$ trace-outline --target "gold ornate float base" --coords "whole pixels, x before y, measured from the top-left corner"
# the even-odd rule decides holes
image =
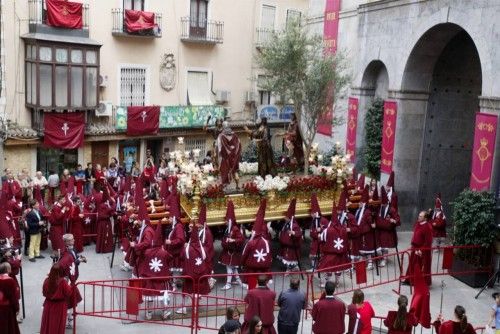
[[[189,220],[193,220],[198,218],[199,207],[202,200],[207,203],[207,224],[210,226],[225,225],[226,203],[229,199],[233,201],[235,208],[236,219],[238,223],[248,223],[254,221],[260,204],[261,196],[244,194],[235,194],[227,195],[223,198],[211,199],[203,199],[196,195],[189,197],[181,195],[181,207],[184,213]],[[270,191],[265,197],[267,198],[266,221],[283,220],[289,204],[293,198],[297,198],[296,209],[296,217],[301,218],[310,217],[310,202],[311,192],[289,193],[281,193]],[[324,190],[317,192],[318,200],[323,216],[330,216],[331,214],[333,203],[338,201],[340,185],[338,189]]]

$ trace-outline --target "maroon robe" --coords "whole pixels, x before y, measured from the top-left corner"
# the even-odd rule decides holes
[[[428,286],[432,284],[431,270],[432,258],[432,233],[433,233],[431,225],[427,220],[423,222],[416,222],[414,226],[414,230],[411,242],[411,251],[408,268],[406,274],[407,277],[413,275],[413,269],[417,260],[422,266],[422,273]],[[423,253],[420,257],[415,253],[418,249]],[[410,277],[410,284],[413,281]]]
[[[363,238],[363,234],[366,229],[366,224],[370,225],[369,224],[371,217],[370,211],[367,206],[362,214],[360,213],[360,209],[357,210],[355,215],[350,219],[347,220],[347,227],[351,230],[348,233],[349,240],[351,253],[351,256],[359,256],[362,248]]]
[[[78,289],[75,285],[78,279],[79,275],[79,264],[80,264],[77,253],[65,250],[60,259],[59,260],[59,264],[64,272],[64,276],[68,278],[72,286],[74,286],[73,293],[70,297],[66,299],[67,304],[68,308],[72,308],[72,307],[77,305],[82,299],[81,295]]]
[[[358,225],[360,229],[361,237],[361,244],[359,250],[361,254],[372,254],[375,249],[376,240],[375,229],[373,229],[371,225],[374,221],[373,220],[373,213],[372,209],[366,206],[361,220]]]
[[[242,256],[241,263],[245,268],[245,272],[267,272],[271,268],[273,255],[272,255],[270,246],[270,242],[263,237],[262,234],[256,234],[253,239],[249,240],[244,248]]]
[[[2,333],[15,334],[20,334],[20,332],[16,317],[16,313],[19,312],[19,297],[20,293],[15,281],[10,277],[5,274],[0,276],[0,328]]]
[[[320,246],[319,237],[323,230],[326,229],[329,223],[328,219],[324,217],[322,217],[318,220],[315,218],[312,219],[310,230],[311,243],[309,255],[311,257],[317,257],[319,254]]]
[[[389,311],[385,319],[384,320],[384,324],[388,329],[388,334],[411,334],[413,327],[418,325],[418,321],[414,314],[410,312],[409,311],[406,315],[406,325],[405,329],[396,329],[395,330],[394,325],[397,315],[397,311]]]
[[[48,220],[50,224],[50,232],[49,236],[51,243],[52,249],[57,252],[59,250],[61,253],[65,248],[64,243],[62,238],[64,231],[63,227],[66,216],[65,212],[62,211],[62,207],[58,202],[53,206]]]
[[[63,278],[59,279],[56,291],[52,295],[48,296],[48,278],[44,280],[43,289],[43,295],[45,298],[43,305],[43,310],[41,324],[40,334],[64,334],[66,328],[67,312],[68,308],[67,301],[72,295],[72,288]]]
[[[213,270],[215,254],[213,234],[208,226],[204,225],[204,227],[200,229],[199,233],[199,237],[202,242],[202,244],[207,254],[207,263],[209,266],[210,273]]]
[[[398,244],[397,234],[396,227],[401,225],[400,217],[396,210],[392,207],[381,206],[383,207],[380,209],[381,215],[377,217],[376,222],[376,232],[378,237],[377,239],[379,243],[378,246],[381,248],[396,248]],[[391,219],[393,219],[397,222],[393,223],[392,224]]]
[[[227,228],[221,242],[222,247],[222,251],[220,259],[220,263],[224,265],[229,266],[237,267],[241,265],[241,254],[244,245],[245,239],[239,227],[235,223],[229,232]],[[228,242],[228,239],[233,239],[233,242]]]
[[[301,252],[300,248],[301,246],[302,234],[302,230],[296,220],[293,216],[290,222],[285,223],[279,235],[280,244],[281,248],[280,254],[282,261],[285,265],[297,265]],[[295,234],[293,235],[289,234],[292,230]]]
[[[172,230],[169,234],[167,239],[171,241],[171,244],[166,247],[167,251],[172,255],[172,261],[170,265],[172,271],[178,271],[176,272],[182,271],[182,267],[183,267],[181,254],[184,248],[185,242],[186,242],[186,238],[185,234],[184,227],[181,222],[177,222],[174,226]]]
[[[221,183],[224,185],[229,184],[232,180],[234,176],[239,170],[239,163],[241,159],[241,144],[239,138],[230,130],[223,130],[221,134],[219,134],[217,141],[217,150],[218,148],[217,156],[219,160],[219,167],[221,179]]]
[[[312,311],[312,320],[313,318],[312,332],[316,334],[341,334],[345,333],[345,325],[346,305],[340,300],[333,297],[321,298],[317,303],[314,304]]]
[[[466,328],[465,331],[462,331],[460,322],[449,320],[441,324],[441,322],[437,321],[434,322],[433,325],[436,331],[434,332],[437,334],[476,334],[476,332],[473,326],[469,323],[468,323]]]
[[[74,246],[75,250],[79,253],[83,252],[83,241],[84,225],[85,217],[80,217],[79,214],[85,214],[81,210],[79,206],[75,205],[72,208],[70,215],[70,233],[72,233],[74,237]]]
[[[336,272],[348,269],[350,264],[350,260],[348,256],[348,239],[346,227],[337,222],[338,223],[333,223],[325,230],[324,230],[320,236],[322,242],[321,247],[321,255],[318,267],[319,270],[336,267]]]
[[[97,228],[96,249],[96,253],[107,253],[112,252],[113,248],[113,237],[112,224],[110,220],[113,214],[114,210],[112,206],[109,203],[106,202],[99,204],[97,214]]]
[[[168,280],[164,279],[151,279],[151,278],[166,277],[170,275],[170,269],[168,264],[171,262],[171,255],[161,246],[146,249],[138,270],[141,274],[141,278],[150,278],[150,279],[144,281],[143,288],[158,291],[144,291],[143,295],[156,296],[160,295],[162,290],[166,290],[170,288]]]
[[[182,293],[191,294],[200,294],[205,295],[210,293],[210,288],[208,278],[200,279],[202,276],[210,274],[211,270],[210,265],[208,262],[208,253],[204,248],[199,238],[197,229],[194,226],[190,236],[190,240],[186,245],[181,255],[183,259],[183,274],[191,278],[184,281]]]
[[[133,252],[135,255],[135,263],[129,263],[136,268],[136,273],[138,277],[143,277],[145,267],[144,267],[146,259],[145,258],[145,252],[153,246],[153,242],[155,234],[154,229],[150,225],[146,224],[141,233],[140,231],[135,245],[133,248]]]
[[[274,323],[274,309],[276,294],[275,292],[271,290],[267,287],[259,287],[249,290],[244,300],[247,305],[244,315],[244,322],[242,328],[242,333],[246,333],[249,321],[256,315],[260,317],[263,326],[261,333],[264,334],[275,334],[276,331],[273,325]]]
[[[447,235],[446,230],[446,218],[443,212],[439,211],[440,212],[435,212],[434,217],[431,222],[433,230],[433,237],[438,238],[446,238]]]

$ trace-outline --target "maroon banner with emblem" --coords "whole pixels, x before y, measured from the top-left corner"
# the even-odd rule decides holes
[[[329,55],[336,53],[337,47],[337,43],[339,22],[340,0],[327,0],[326,2],[324,18],[324,33],[323,37],[324,45],[324,52]],[[329,97],[330,103],[327,111],[318,121],[317,128],[317,132],[332,137],[333,109],[333,99]]]
[[[359,102],[358,98],[349,97],[348,104],[348,117],[347,122],[346,145],[346,154],[350,155],[350,162],[355,162],[356,154],[356,145],[357,125]]]
[[[475,191],[484,191],[490,189],[492,167],[495,148],[497,124],[498,119],[496,115],[481,113],[477,113],[476,116],[474,141],[470,182],[470,188]]]
[[[47,14],[47,25],[58,27],[73,29],[81,29],[83,25],[82,14],[82,3],[71,2],[67,1],[55,0],[46,0]]]
[[[75,149],[83,146],[85,127],[85,117],[83,112],[75,112],[71,113],[44,113],[44,145],[48,147],[63,149]]]
[[[145,30],[149,30],[155,28],[155,14],[151,12],[138,11],[134,10],[125,10],[125,22],[126,30],[130,33],[132,33]]]
[[[381,164],[381,172],[389,174],[393,171],[393,163],[395,143],[396,126],[397,112],[397,102],[393,101],[384,101],[384,115],[383,122],[382,141]]]
[[[160,106],[132,106],[127,108],[127,135],[134,136],[152,134],[157,134],[159,129]]]

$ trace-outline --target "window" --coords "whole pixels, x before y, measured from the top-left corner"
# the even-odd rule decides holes
[[[206,155],[206,142],[204,138],[185,138],[185,149],[192,152],[195,148],[200,150],[200,159],[203,159]]]
[[[276,7],[268,5],[264,5],[262,6],[261,19],[261,23],[260,27],[264,29],[268,29],[268,30],[272,31],[275,29],[275,25]]]
[[[300,22],[301,18],[301,12],[296,10],[290,9],[287,10],[286,24],[287,28],[292,22]]]
[[[208,72],[198,71],[188,71],[187,78],[187,101],[189,105],[209,105],[213,104],[212,101],[208,78]]]
[[[120,106],[144,106],[146,103],[146,80],[147,72],[146,68],[142,67],[122,67],[120,71]]]
[[[190,5],[190,36],[197,36],[201,37],[206,36],[207,25],[207,21],[208,1],[206,0],[191,0]]]
[[[26,105],[35,108],[41,108],[49,110],[91,110],[97,108],[98,96],[98,88],[97,83],[99,72],[99,56],[98,47],[92,46],[72,46],[53,44],[38,45],[35,41],[32,45],[27,41],[25,59]]]
[[[259,105],[268,105],[273,104],[275,103],[275,99],[274,95],[271,91],[265,90],[264,90],[263,86],[266,79],[266,76],[262,75],[258,75],[257,84],[258,91],[259,95]]]
[[[144,7],[145,0],[123,0],[123,6],[124,10],[131,10],[144,11],[145,9],[145,5]]]

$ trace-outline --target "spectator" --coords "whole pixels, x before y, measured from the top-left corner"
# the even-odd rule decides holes
[[[492,305],[492,308],[488,325],[491,327],[494,321],[495,328],[498,334],[500,331],[500,293],[496,292],[492,294],[492,298],[495,300],[495,304]]]
[[[85,183],[86,177],[85,172],[82,168],[82,165],[80,164],[77,165],[77,169],[74,173],[74,175],[76,186],[76,194],[80,195],[83,194],[83,188]]]
[[[464,307],[457,305],[454,310],[454,319],[443,322],[444,320],[441,314],[439,315],[437,319],[433,324],[437,334],[474,334],[476,333],[473,327],[467,320],[466,311]]]
[[[41,259],[45,258],[40,253],[41,230],[45,224],[43,217],[40,211],[40,205],[35,199],[30,202],[31,211],[27,214],[26,218],[28,227],[28,233],[30,237],[29,246],[29,261],[34,263],[36,258]]]
[[[286,291],[281,292],[278,299],[278,305],[280,308],[278,315],[278,334],[296,334],[298,330],[298,327],[302,310],[305,309],[306,301],[304,293],[299,290],[300,281],[296,278],[292,278],[290,281],[290,288]]]
[[[259,316],[256,315],[251,318],[248,325],[248,330],[243,332],[245,334],[254,334],[263,333],[262,328],[263,330],[263,324]]]
[[[352,304],[348,308],[349,323],[348,330],[348,334],[372,334],[372,329],[371,320],[375,315],[374,311],[370,303],[364,300],[364,295],[363,291],[358,289],[354,291],[352,299]]]
[[[229,319],[231,320],[227,320],[222,327],[223,331],[222,333],[227,334],[241,334],[241,325],[238,320]]]
[[[160,179],[161,178],[168,176],[168,168],[166,160],[162,159],[161,158],[157,175]]]
[[[228,307],[226,314],[226,321],[233,320],[237,321],[239,323],[240,314],[239,310],[235,307]],[[220,328],[218,334],[223,334],[225,333],[225,329],[224,325],[226,324],[223,324]]]
[[[335,283],[328,281],[325,285],[325,290],[326,296],[318,301],[313,307],[312,312],[312,318],[314,322],[312,328],[313,333],[318,334],[343,334],[345,331],[345,320],[346,306],[342,301],[334,297],[335,287]]]
[[[85,170],[85,195],[87,196],[91,193],[93,181],[94,181],[94,176],[92,164],[91,162],[87,163],[87,167]]]
[[[45,190],[48,185],[47,179],[43,175],[41,171],[37,171],[33,180],[33,185],[34,187],[38,187],[40,189],[42,200],[45,200]]]
[[[258,278],[258,286],[248,292],[244,299],[248,306],[247,307],[244,315],[243,332],[247,330],[251,331],[253,328],[251,324],[252,317],[256,315],[260,316],[262,327],[262,333],[266,334],[270,333],[274,334],[276,332],[273,326],[274,320],[274,304],[276,293],[268,288],[267,283],[267,277],[261,274]]]
[[[400,295],[397,302],[398,304],[398,311],[389,311],[384,321],[384,325],[388,328],[388,334],[410,334],[414,326],[417,326],[418,320],[413,313],[408,313],[407,309],[408,305],[408,298],[404,295]]]
[[[131,173],[132,177],[137,178],[135,177],[139,177],[141,174],[141,172],[136,161],[135,160],[132,164],[132,169]]]
[[[203,159],[203,163],[204,165],[212,163],[213,159],[212,158],[212,151],[208,150],[210,151],[207,151],[205,158]]]
[[[16,334],[20,334],[18,323],[16,317],[19,311],[19,297],[20,293],[15,281],[9,276],[10,268],[10,264],[6,262],[0,264],[0,328],[2,329],[2,333]]]
[[[65,334],[67,313],[68,308],[67,301],[72,295],[72,288],[64,278],[64,274],[62,269],[58,263],[54,263],[51,268],[48,276],[43,283],[43,295],[45,299],[43,306],[40,334]]]
[[[56,189],[59,187],[59,177],[57,173],[53,171],[49,171],[48,183],[49,191],[49,202],[51,206],[54,202],[56,197],[55,196]]]

